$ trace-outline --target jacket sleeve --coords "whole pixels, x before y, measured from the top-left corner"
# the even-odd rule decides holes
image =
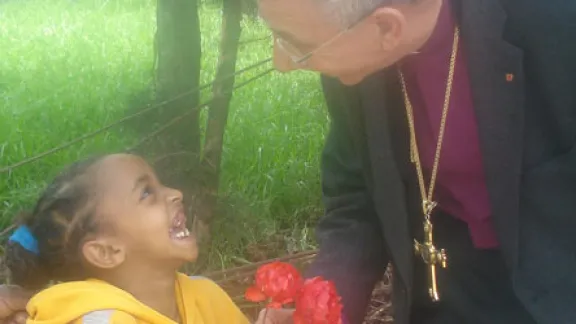
[[[346,107],[347,103],[356,101],[345,97],[353,94],[336,80],[323,77],[322,84],[327,105],[332,120],[322,155],[321,169],[322,177],[322,190],[325,213],[317,228],[317,237],[320,247],[318,255],[307,271],[306,276],[310,277],[319,275],[334,281],[338,291],[343,300],[345,317],[350,324],[362,323],[375,284],[383,276],[388,260],[382,235],[381,226],[375,211],[372,199],[367,190],[363,174],[361,156],[354,144],[353,135],[347,116],[347,108],[352,112],[361,107]]]

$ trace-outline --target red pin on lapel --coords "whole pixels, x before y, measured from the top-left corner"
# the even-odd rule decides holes
[[[507,73],[506,76],[506,81],[508,82],[512,82],[514,78],[514,74],[510,73]]]

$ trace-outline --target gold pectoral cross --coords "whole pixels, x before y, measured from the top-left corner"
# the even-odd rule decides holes
[[[443,268],[447,268],[447,257],[444,249],[437,250],[434,244],[433,237],[433,226],[430,220],[431,213],[438,203],[430,201],[424,201],[423,206],[425,215],[425,219],[423,223],[424,237],[424,241],[421,243],[414,239],[414,245],[415,253],[421,257],[424,262],[428,267],[429,294],[433,301],[436,302],[440,300],[437,287],[436,266],[439,265]]]

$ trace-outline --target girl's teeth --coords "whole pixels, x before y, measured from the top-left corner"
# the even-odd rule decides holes
[[[190,234],[189,230],[185,228],[181,231],[175,234],[176,238],[184,238],[189,236]]]

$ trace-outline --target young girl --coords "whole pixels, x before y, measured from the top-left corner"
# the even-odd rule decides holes
[[[161,185],[150,165],[138,157],[124,153],[93,158],[74,164],[57,177],[46,189],[32,212],[10,238],[6,251],[5,262],[11,273],[14,284],[33,290],[43,289],[51,280],[61,282],[38,293],[29,302],[27,308],[29,315],[28,324],[78,324],[82,323],[147,324],[248,324],[249,322],[223,290],[207,279],[191,278],[177,272],[180,266],[197,258],[197,248],[195,238],[187,227],[181,192]]]

